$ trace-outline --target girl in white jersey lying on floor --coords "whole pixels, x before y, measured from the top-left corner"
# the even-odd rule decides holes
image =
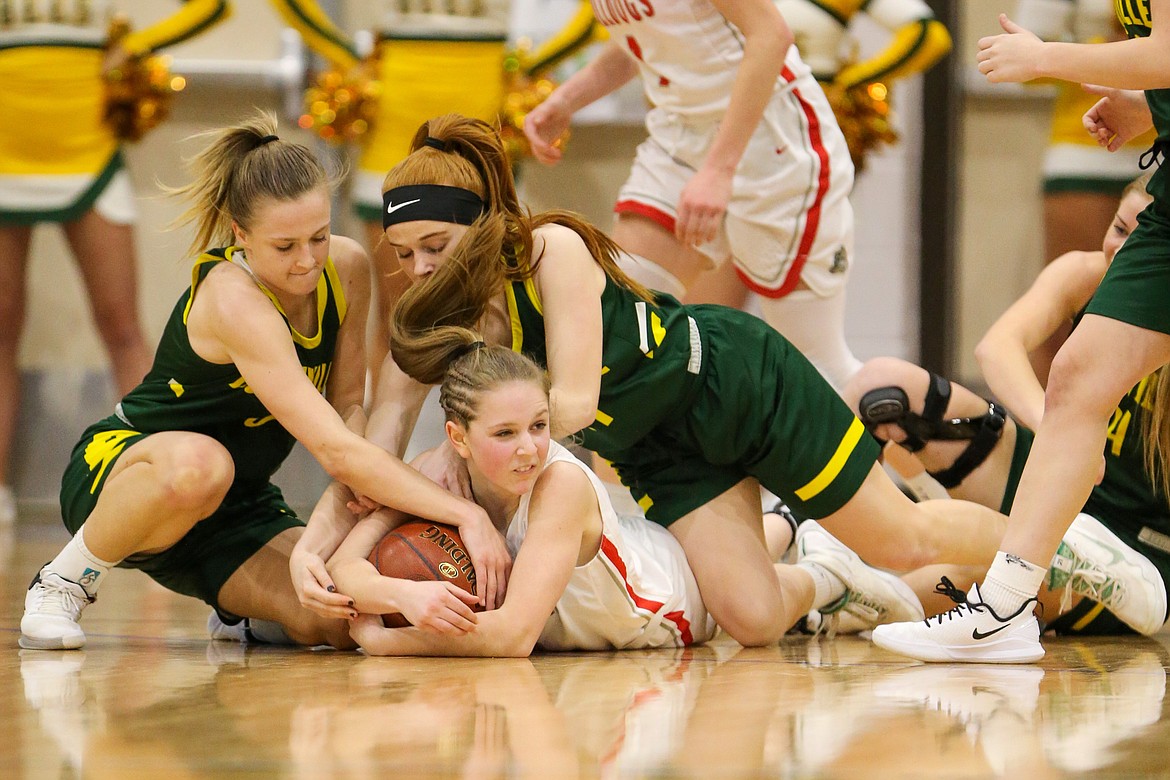
[[[792,44],[794,37],[772,0],[594,0],[594,11],[613,41],[599,56],[563,84],[526,117],[525,130],[536,159],[551,165],[562,159],[559,143],[574,113],[641,74],[646,95],[653,107],[645,120],[650,137],[639,146],[631,174],[619,193],[613,237],[619,246],[643,259],[625,270],[638,282],[681,299],[701,272],[731,259],[746,285],[763,297],[762,318],[782,333],[838,388],[861,366],[844,339],[845,284],[853,253],[853,211],[848,199],[855,173],[846,143],[824,94]]]
[[[486,346],[468,331],[464,352],[451,363],[441,388],[440,403],[447,415],[446,432],[453,447],[467,463],[474,495],[506,538],[514,563],[506,599],[500,608],[475,615],[450,615],[447,630],[386,629],[377,615],[395,611],[395,592],[404,582],[379,575],[367,558],[374,546],[403,516],[382,509],[358,522],[328,563],[337,590],[352,598],[363,615],[352,623],[352,636],[368,653],[383,655],[528,655],[536,645],[548,650],[598,650],[680,646],[707,641],[715,631],[682,548],[668,530],[639,516],[618,515],[601,480],[549,435],[549,378],[531,359],[501,346]],[[881,599],[888,583],[827,534],[819,534],[816,546],[798,565],[806,568],[828,566],[837,571],[847,558],[853,583],[872,582]]]

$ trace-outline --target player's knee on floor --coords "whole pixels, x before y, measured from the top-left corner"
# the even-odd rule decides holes
[[[907,436],[900,444],[911,452],[919,452],[931,441],[969,441],[968,445],[949,468],[929,473],[945,488],[950,489],[959,486],[967,476],[985,461],[1000,439],[1007,419],[1006,409],[989,400],[987,413],[978,417],[944,418],[951,395],[950,381],[932,372],[922,413],[914,412],[905,389],[897,386],[886,386],[873,389],[861,396],[858,406],[858,417],[872,434],[883,425],[897,425]]]

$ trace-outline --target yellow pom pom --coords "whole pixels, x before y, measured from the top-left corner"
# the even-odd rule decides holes
[[[860,173],[864,168],[868,153],[880,147],[896,143],[899,137],[891,124],[890,111],[890,88],[879,81],[846,89],[833,85],[825,85],[825,91],[846,141],[856,170]]]
[[[381,93],[381,84],[371,75],[377,72],[376,54],[345,73],[333,67],[320,73],[306,90],[303,103],[306,112],[297,120],[300,127],[314,131],[322,138],[332,144],[339,145],[358,139],[369,131],[377,112],[377,106]]]
[[[186,81],[182,77],[172,76],[170,69],[171,59],[165,56],[143,55],[128,57],[122,64],[107,71],[104,75],[105,98],[102,118],[120,140],[137,141],[167,117],[173,96],[186,87]],[[123,16],[115,16],[111,21],[106,45],[108,50],[117,46],[130,31],[129,21]]]

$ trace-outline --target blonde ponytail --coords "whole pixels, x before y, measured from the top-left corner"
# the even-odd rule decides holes
[[[186,163],[194,175],[192,182],[179,187],[163,187],[167,192],[189,202],[191,206],[174,222],[173,227],[195,224],[195,236],[189,249],[191,254],[197,254],[208,248],[230,244],[233,238],[231,225],[233,221],[246,230],[253,219],[257,205],[264,200],[287,201],[293,200],[318,187],[332,184],[322,164],[306,146],[277,138],[278,123],[274,113],[261,112],[235,126],[199,134],[194,137],[208,139],[205,148]]]

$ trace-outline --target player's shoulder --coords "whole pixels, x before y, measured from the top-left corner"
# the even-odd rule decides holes
[[[579,461],[564,459],[547,464],[537,481],[533,491],[533,501],[541,503],[553,502],[567,509],[580,505],[596,504],[596,492],[592,483],[585,471],[585,467]]]
[[[364,270],[368,268],[369,256],[364,247],[357,241],[348,237],[334,234],[330,239],[330,258],[339,272],[348,272],[357,268]]]
[[[533,249],[535,255],[539,256],[540,252],[545,249],[555,249],[571,245],[584,245],[583,239],[574,229],[561,223],[549,222],[536,227],[533,231],[534,244]]]
[[[1058,282],[1069,282],[1084,281],[1097,282],[1103,277],[1108,267],[1103,251],[1088,251],[1074,250],[1065,253],[1056,258],[1043,269],[1040,276],[1046,276]]]

